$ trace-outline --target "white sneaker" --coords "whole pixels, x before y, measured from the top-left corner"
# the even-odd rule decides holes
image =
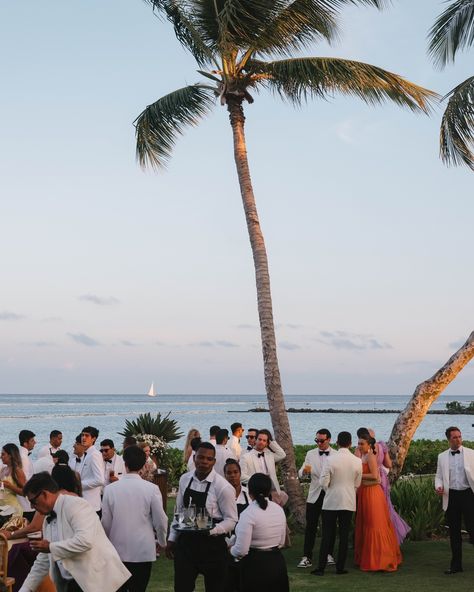
[[[300,568],[305,568],[310,567],[312,566],[312,562],[308,557],[304,556],[298,564],[297,567]]]
[[[335,565],[335,561],[332,555],[328,554],[327,559],[327,565]]]

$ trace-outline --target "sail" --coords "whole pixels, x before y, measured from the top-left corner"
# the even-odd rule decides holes
[[[156,395],[155,388],[154,389],[154,384],[153,381],[148,392],[148,396],[153,397],[157,396]]]

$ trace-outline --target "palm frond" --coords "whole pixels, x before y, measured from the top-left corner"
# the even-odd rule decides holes
[[[324,39],[330,41],[336,36],[337,30],[336,16],[338,10],[331,8],[330,3],[317,0],[293,0],[269,23],[263,31],[259,32],[252,45],[253,52],[262,55],[276,54],[287,55],[293,50],[303,49],[312,42]]]
[[[148,412],[139,416],[134,420],[125,419],[125,424],[124,431],[118,434],[124,436],[135,436],[141,434],[156,435],[168,443],[179,439],[183,434],[179,431],[179,427],[177,421],[169,418],[170,412],[163,417],[158,413],[154,417]]]
[[[192,12],[199,29],[206,32],[206,41],[216,52],[225,53],[230,47],[248,47],[265,28],[286,5],[289,0],[189,0],[193,7]]]
[[[439,67],[443,67],[449,62],[453,62],[458,51],[471,46],[474,41],[474,0],[456,0],[440,15],[429,32],[429,53]]]
[[[440,138],[440,151],[441,157],[446,164],[451,165],[456,165],[465,164],[474,170],[474,77],[470,77],[451,91],[445,98],[449,97],[448,104],[442,119]]]
[[[196,25],[193,21],[192,14],[187,11],[185,6],[181,0],[145,0],[146,3],[152,5],[154,11],[159,15],[164,15],[173,26],[178,41],[187,49],[191,52],[199,66],[204,66],[212,63],[218,65],[217,57],[210,47],[206,44],[201,33]]]
[[[365,63],[335,58],[327,58],[309,57],[266,62],[251,59],[247,64],[247,69],[265,85],[276,91],[283,97],[298,105],[312,97],[324,97],[338,93],[355,96],[370,104],[377,104],[389,100],[401,106],[417,111],[429,112],[431,103],[438,98],[437,94],[420,86],[413,84],[402,77],[377,67]]]
[[[137,158],[141,166],[145,167],[148,165],[154,168],[163,167],[171,155],[172,149],[178,135],[183,133],[185,126],[196,125],[201,118],[209,112],[215,103],[214,89],[206,88],[201,85],[192,85],[177,90],[161,98],[154,103],[146,107],[144,111],[135,120],[137,148],[136,148]]]

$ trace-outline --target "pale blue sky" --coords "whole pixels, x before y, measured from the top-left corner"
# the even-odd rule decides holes
[[[179,140],[168,171],[157,174],[140,170],[135,161],[133,120],[146,105],[168,92],[198,79],[194,62],[176,42],[168,25],[156,19],[141,0],[0,1],[0,38],[2,90],[0,124],[1,225],[0,242],[0,392],[140,393],[153,378],[159,391],[167,393],[256,393],[264,391],[252,260],[236,178],[227,113],[222,107]],[[447,169],[438,158],[439,108],[429,119],[389,105],[371,109],[353,98],[313,102],[298,111],[262,92],[246,110],[248,149],[254,186],[269,257],[284,392],[324,394],[408,394],[446,360],[473,328],[474,286],[472,267],[473,173],[466,169]],[[334,55],[375,63],[443,94],[472,73],[472,52],[460,55],[455,65],[436,72],[426,55],[426,33],[444,5],[437,0],[394,0],[392,7],[382,12],[367,8],[349,9],[343,13],[343,38],[335,47],[316,46],[309,54]],[[474,372],[471,366],[448,391],[452,394],[473,393]]]

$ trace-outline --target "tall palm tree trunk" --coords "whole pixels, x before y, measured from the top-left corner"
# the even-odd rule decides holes
[[[277,354],[268,263],[264,239],[260,225],[253,190],[247,156],[244,126],[245,120],[241,97],[227,96],[228,111],[233,133],[234,156],[254,262],[256,279],[258,310],[260,323],[264,369],[265,384],[271,419],[276,439],[286,453],[286,459],[282,462],[285,487],[289,497],[290,508],[298,524],[303,525],[305,521],[304,514],[305,504],[298,479],[292,437],[282,389]]]

